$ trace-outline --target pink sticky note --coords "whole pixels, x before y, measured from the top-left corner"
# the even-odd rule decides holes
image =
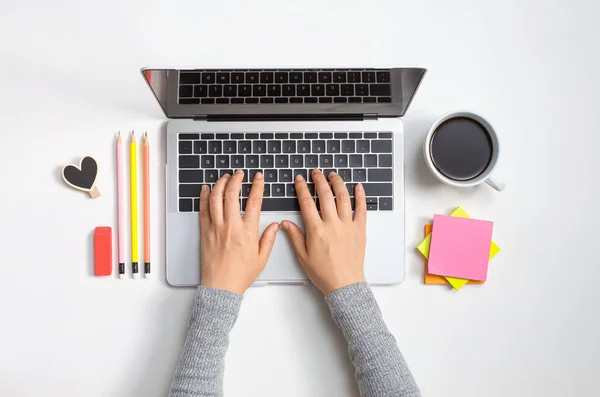
[[[492,235],[493,222],[466,218],[462,218],[435,214],[434,218],[429,257],[428,272],[436,275],[456,277],[465,279],[485,281],[487,277],[487,273]]]

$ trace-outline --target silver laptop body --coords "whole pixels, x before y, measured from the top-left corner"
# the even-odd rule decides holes
[[[403,129],[400,118],[406,111],[425,73],[424,68],[313,69],[145,69],[142,73],[170,121],[167,125],[166,188],[166,279],[172,286],[197,286],[200,282],[200,235],[197,201],[201,184],[212,184],[221,174],[242,167],[250,177],[250,170],[263,172],[268,186],[260,222],[261,231],[271,223],[287,219],[303,226],[293,188],[293,177],[297,171],[309,176],[311,168],[332,169],[341,174],[351,190],[358,181],[366,187],[369,204],[365,269],[367,281],[372,284],[399,284],[405,276],[404,183]],[[285,232],[279,232],[269,261],[255,285],[310,282],[298,263]],[[244,190],[251,185],[245,181],[241,196],[242,210],[245,205]]]

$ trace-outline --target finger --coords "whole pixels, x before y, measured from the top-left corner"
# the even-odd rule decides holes
[[[316,189],[320,204],[321,215],[324,220],[329,219],[334,219],[338,218],[336,207],[332,191],[325,177],[321,171],[315,168],[312,172],[312,177],[315,184]]]
[[[210,206],[209,207],[210,190],[208,185],[203,185],[201,189],[199,204],[200,224],[201,230],[209,227],[211,223]]]
[[[304,264],[308,255],[306,246],[305,237],[300,227],[293,222],[286,220],[281,223],[281,225],[286,232],[290,240],[294,250],[301,264]]]
[[[317,222],[321,222],[321,219],[318,213],[314,199],[309,190],[307,184],[302,175],[298,174],[295,179],[295,187],[299,204],[301,210],[301,214],[304,221],[305,225],[309,225]]]
[[[213,224],[221,224],[223,221],[223,200],[224,190],[230,177],[229,173],[224,175],[224,176],[218,179],[216,183],[213,187],[210,197],[210,211],[211,217]]]
[[[344,221],[352,221],[352,211],[349,193],[343,180],[337,173],[331,172],[328,177],[332,185],[333,190],[335,194],[336,200],[337,212],[340,219]]]
[[[233,219],[241,219],[240,214],[240,194],[244,173],[242,170],[238,169],[234,174],[229,180],[225,189],[224,196],[224,220]]]
[[[277,223],[272,223],[265,229],[259,242],[259,255],[263,263],[267,264],[266,263],[274,245],[278,229],[280,225]]]
[[[264,177],[262,173],[258,172],[253,178],[251,190],[247,201],[245,210],[244,219],[251,222],[255,222],[257,226],[259,220],[263,197],[264,189]]]
[[[360,225],[364,228],[366,225],[366,218],[367,214],[366,203],[366,198],[364,188],[361,183],[355,186],[355,205],[354,222]]]

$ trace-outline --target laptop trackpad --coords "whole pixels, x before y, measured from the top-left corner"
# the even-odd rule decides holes
[[[266,267],[259,277],[258,281],[278,282],[287,283],[301,283],[309,280],[297,260],[291,244],[286,232],[281,227],[277,233],[274,246]],[[289,220],[304,228],[300,214],[295,214],[277,213],[273,214],[261,212],[260,229],[261,236],[264,229],[273,222],[280,222],[284,220]]]

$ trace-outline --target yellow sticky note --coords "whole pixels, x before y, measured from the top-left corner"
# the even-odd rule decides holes
[[[429,256],[429,252],[431,241],[431,232],[417,247],[417,248],[427,260]],[[463,287],[469,280],[460,278],[450,277],[445,277],[449,284],[453,286],[457,290]],[[451,216],[463,218],[470,218],[470,217],[463,208],[459,206],[449,215]],[[501,250],[493,240],[490,245],[490,254],[489,258],[490,260]]]

